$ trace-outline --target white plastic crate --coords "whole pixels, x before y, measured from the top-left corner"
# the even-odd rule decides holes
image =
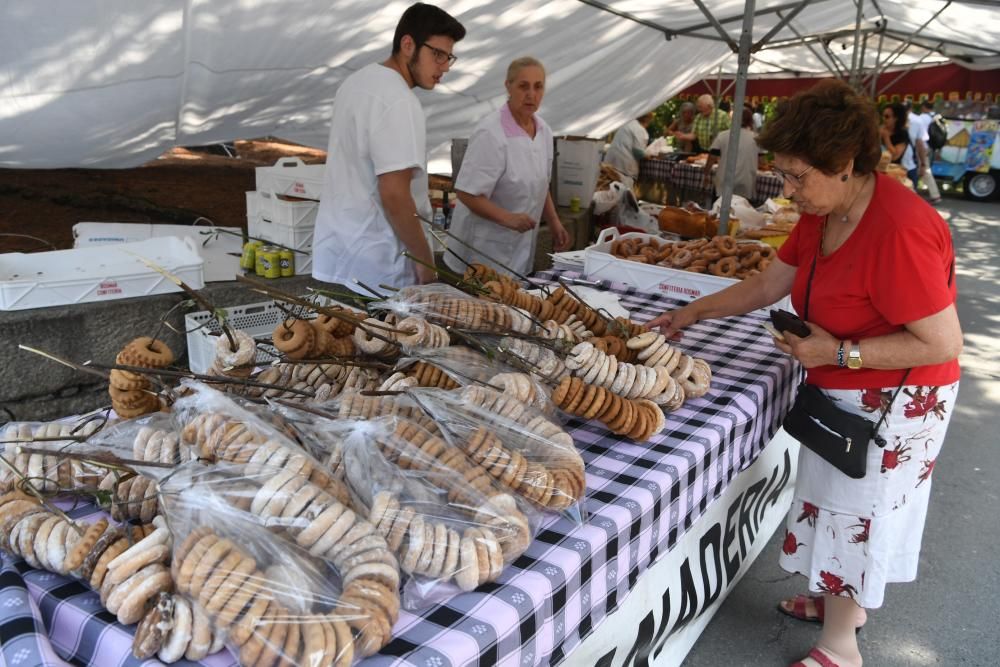
[[[314,227],[320,203],[313,201],[295,201],[284,199],[280,195],[259,191],[247,192],[247,218],[260,217],[269,222],[290,227]]]
[[[296,157],[279,159],[272,167],[257,167],[256,172],[256,190],[262,192],[286,195],[306,199],[319,200],[322,189],[325,170],[325,165],[307,165],[300,159]]]
[[[255,218],[248,219],[248,232],[251,237],[281,245],[297,251],[294,258],[296,275],[311,275],[312,257],[312,248],[314,232],[314,226],[304,227],[291,227],[274,223],[259,216]]]
[[[595,245],[589,247],[585,250],[584,273],[588,279],[620,282],[645,292],[662,294],[677,299],[689,301],[720,291],[740,281],[736,279],[686,271],[655,265],[651,265],[619,258],[611,254],[610,249],[614,240],[636,238],[644,240],[655,239],[659,241],[664,240],[654,235],[632,232],[621,235],[616,228],[605,228],[600,234]],[[790,299],[786,297],[774,305],[791,310]]]
[[[73,226],[74,248],[135,242],[168,236],[191,239],[195,248],[204,261],[203,272],[205,282],[232,281],[240,270],[239,258],[242,248],[242,229],[238,227],[218,227],[211,225],[180,225],[137,223],[94,222],[79,222]]]
[[[215,357],[215,346],[219,336],[211,334],[221,334],[222,326],[209,310],[186,314],[185,325],[189,367],[194,373],[206,373]],[[263,302],[254,304],[225,308],[228,323],[232,328],[242,330],[254,337],[269,338],[275,327],[286,317],[285,313],[272,302]],[[274,358],[275,348],[267,345],[258,345],[257,364],[269,363]]]
[[[19,310],[43,307],[111,300],[181,291],[179,287],[165,276],[149,267],[143,260],[147,260],[177,277],[194,289],[204,287],[203,261],[191,242],[168,236],[139,242],[25,254],[11,253],[0,255],[0,310]]]

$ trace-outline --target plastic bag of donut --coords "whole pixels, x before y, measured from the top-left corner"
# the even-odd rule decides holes
[[[420,317],[442,327],[449,327],[477,331],[491,331],[499,333],[528,333],[532,331],[534,324],[528,312],[489,300],[472,297],[448,285],[433,284],[406,287],[384,300],[371,303],[370,308],[377,310],[387,310],[396,314],[399,318]]]
[[[189,394],[175,403],[174,410],[175,427],[181,435],[181,446],[190,450],[190,457],[206,461],[221,461],[283,469],[301,474],[335,498],[346,498],[346,487],[331,475],[325,461],[319,460],[281,429],[239,404],[230,396],[198,382],[186,380],[182,383],[190,389]]]
[[[446,441],[459,449],[475,464],[484,470],[507,491],[528,501],[539,509],[566,513],[567,518],[577,521],[583,521],[582,500],[585,488],[584,468],[582,459],[574,446],[572,438],[561,426],[542,413],[506,394],[483,385],[470,385],[459,390],[413,389],[409,393],[438,424]]]
[[[369,421],[343,421],[335,427],[344,437],[344,463],[354,511],[368,519],[399,561],[401,571],[408,576],[402,598],[407,608],[416,608],[441,596],[471,590],[486,582],[496,580],[505,566],[521,555],[531,542],[537,517],[524,502],[521,506],[480,468],[471,464],[463,453],[409,419],[387,417]]]
[[[710,239],[700,239],[676,242],[636,239],[619,240],[612,244],[611,253],[621,258],[653,265],[729,278],[742,279],[766,270],[777,253],[771,246],[754,241],[740,242],[729,236],[716,236]]]
[[[0,466],[0,493],[5,493],[15,488],[21,488],[26,480],[39,491],[50,493],[96,484],[103,474],[102,470],[85,462],[59,455],[61,451],[91,436],[104,424],[103,420],[93,419],[82,419],[74,422],[8,422],[0,432],[0,440],[4,440],[3,453],[6,463]]]
[[[173,536],[170,571],[176,596],[203,614],[212,630],[226,636],[226,644],[242,664],[266,665],[297,664],[350,665],[360,656],[371,655],[388,642],[398,606],[398,575],[383,539],[373,534],[373,527],[348,508],[311,487],[304,477],[240,465],[218,464],[212,467],[195,462],[182,465],[163,484],[165,511]],[[338,565],[329,556],[336,549]],[[353,557],[352,568],[344,565]]]

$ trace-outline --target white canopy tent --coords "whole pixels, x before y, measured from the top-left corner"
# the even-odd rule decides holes
[[[387,56],[395,23],[409,2],[397,1],[380,6],[343,0],[99,0],[71,4],[58,0],[23,0],[5,5],[5,20],[0,23],[0,167],[129,167],[156,157],[171,146],[203,144],[270,134],[321,148],[326,146],[330,105],[340,82],[359,67]],[[463,0],[441,5],[467,25],[468,37],[455,48],[459,60],[435,91],[420,93],[428,115],[428,147],[433,169],[445,167],[451,137],[466,137],[477,120],[504,102],[503,74],[510,59],[530,53],[545,62],[549,88],[541,112],[556,133],[604,135],[705,75],[735,70],[736,55],[719,30],[738,42],[745,3],[734,0],[550,0],[501,0],[487,3]],[[857,32],[867,67],[888,64],[898,67],[948,58],[971,64],[1000,55],[1000,29],[995,2],[912,0],[908,3],[862,0],[862,20],[856,32],[857,4],[843,0],[761,0],[756,3],[753,37],[772,46],[756,52],[751,72],[821,72],[836,68],[833,53],[848,69]]]

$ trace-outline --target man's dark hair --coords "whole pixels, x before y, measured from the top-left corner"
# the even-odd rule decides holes
[[[922,109],[929,110],[933,110],[935,105],[933,101],[929,98],[925,98],[921,103]]]
[[[466,33],[464,26],[453,17],[443,10],[433,5],[422,3],[415,3],[405,11],[397,24],[393,40],[392,51],[393,56],[400,52],[402,36],[409,34],[418,45],[424,44],[431,36],[438,35],[449,37],[456,42],[461,41]]]

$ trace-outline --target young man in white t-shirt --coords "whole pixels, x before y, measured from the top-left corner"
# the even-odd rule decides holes
[[[352,287],[356,280],[374,288],[381,283],[399,287],[434,281],[436,272],[401,255],[404,250],[433,267],[434,260],[417,213],[430,218],[426,164],[425,115],[412,88],[433,89],[454,62],[453,46],[465,36],[465,29],[456,19],[434,5],[416,3],[406,10],[396,27],[391,56],[384,62],[367,65],[343,81],[334,101],[324,185],[316,223],[313,247],[313,278]]]

